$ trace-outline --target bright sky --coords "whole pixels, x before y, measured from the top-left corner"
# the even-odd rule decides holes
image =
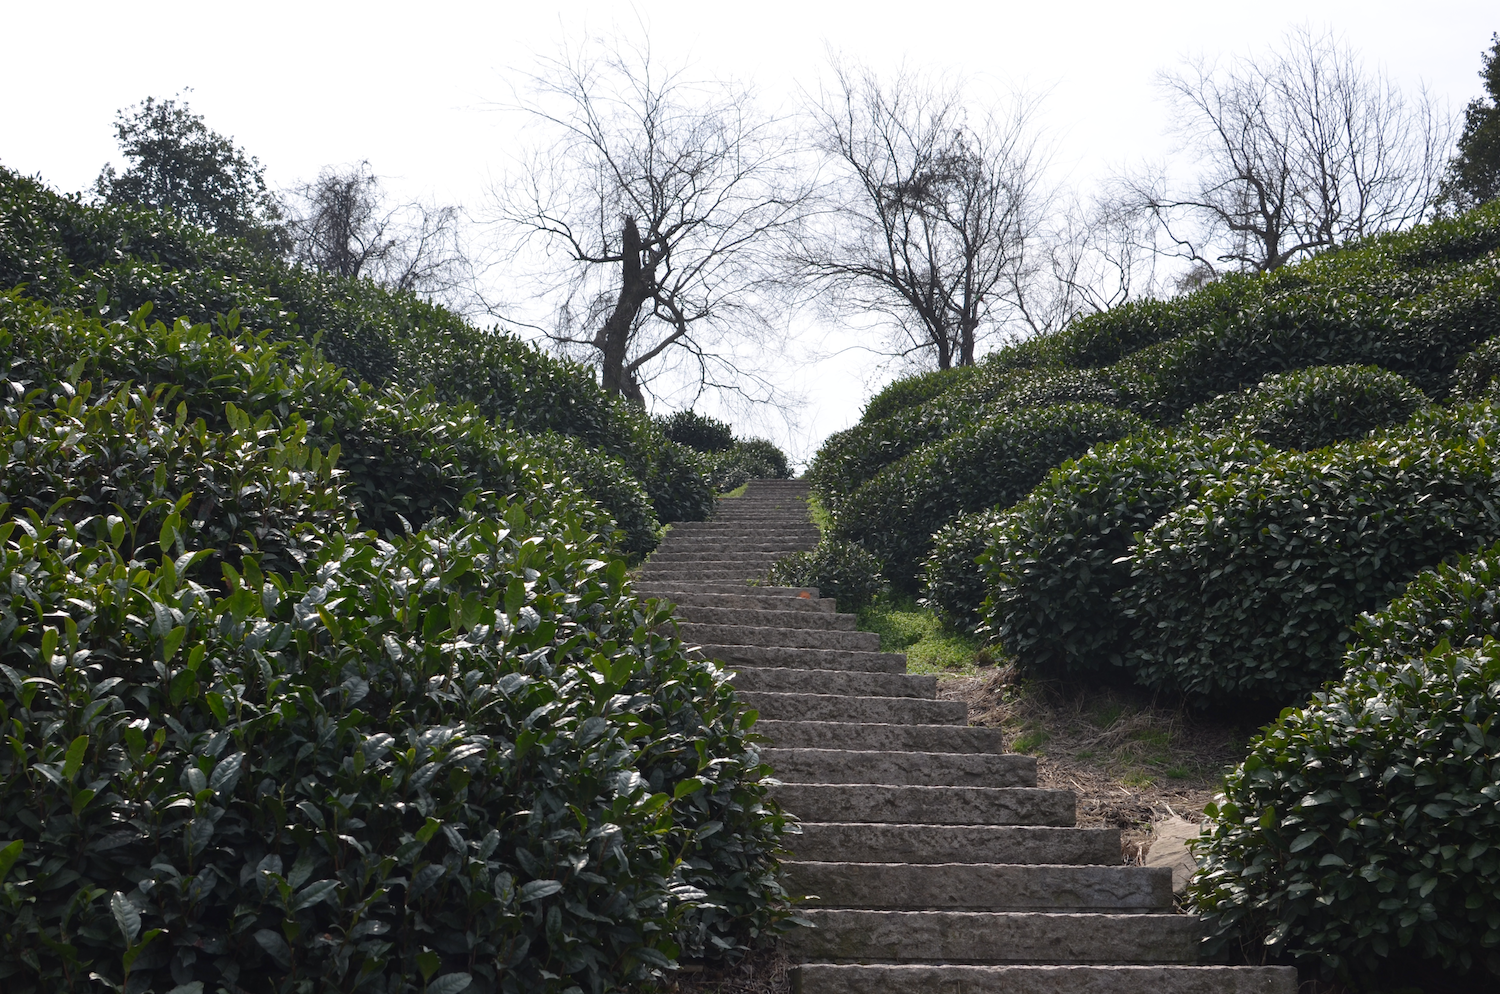
[[[227,5],[150,0],[48,4],[7,0],[2,13],[8,40],[0,67],[0,92],[10,94],[0,128],[0,162],[68,191],[84,189],[117,153],[111,128],[117,110],[149,96],[169,97],[188,86],[190,108],[263,162],[273,187],[312,178],[323,165],[369,160],[396,196],[421,196],[483,210],[487,187],[506,167],[516,145],[516,116],[494,109],[511,98],[510,79],[566,40],[644,22],[655,54],[668,64],[690,59],[702,73],[754,81],[770,107],[792,104],[800,86],[812,86],[830,47],[881,70],[901,64],[954,70],[1046,92],[1040,120],[1056,146],[1056,178],[1084,187],[1113,168],[1165,155],[1163,110],[1152,85],[1154,74],[1190,55],[1247,54],[1263,50],[1293,24],[1329,26],[1411,92],[1423,84],[1456,112],[1480,91],[1479,62],[1500,22],[1494,2],[1390,2],[1386,0],[1264,0],[1259,4],[1052,2],[926,0],[918,5],[766,0],[748,4],[689,2],[551,2],[284,2]],[[865,353],[845,350],[833,359],[787,362],[784,387],[807,398],[792,424],[772,415],[736,425],[742,433],[770,434],[796,458],[807,459],[825,435],[855,422],[864,400],[888,378]],[[840,345],[837,329],[814,329],[821,348]]]

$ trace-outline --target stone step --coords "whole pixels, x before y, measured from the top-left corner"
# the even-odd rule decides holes
[[[646,561],[661,564],[700,564],[711,563],[768,564],[778,559],[778,554],[772,551],[729,552],[705,549],[698,551],[687,550],[677,551],[660,548]]]
[[[1035,787],[1037,782],[1037,764],[1033,757],[1010,754],[936,753],[924,752],[877,752],[831,749],[789,749],[772,748],[761,751],[762,759],[773,767],[775,778],[785,783],[819,783],[938,786],[1001,787]]]
[[[688,585],[673,580],[649,579],[633,579],[632,586],[639,595],[665,597],[681,594],[717,593],[724,594],[749,594],[760,596],[796,597],[805,593],[808,598],[819,598],[818,590],[814,587],[792,587],[761,585],[753,585],[746,579],[735,581],[700,581]]]
[[[679,626],[683,640],[703,644],[830,649],[867,652],[878,652],[880,648],[880,636],[872,632],[771,627],[735,626],[681,622]]]
[[[836,695],[742,691],[738,696],[749,706],[768,718],[785,721],[873,722],[899,724],[961,724],[967,720],[967,706],[962,702],[893,697],[855,697]]]
[[[811,536],[816,539],[822,535],[817,525],[810,522],[796,523],[762,523],[754,521],[743,521],[708,520],[699,522],[684,522],[672,524],[668,537],[683,535],[710,535],[715,536],[750,533],[759,533],[779,541],[789,541]]]
[[[1076,821],[1076,800],[1073,791],[1027,787],[901,786],[834,783],[782,783],[771,788],[771,793],[786,811],[807,822],[857,822],[894,824],[993,825],[1034,825],[1072,827]]]
[[[806,964],[796,968],[792,986],[796,994],[915,994],[920,991],[947,994],[1297,994],[1297,973],[1294,967],[1249,967],[1170,965],[1012,965],[887,964]]]
[[[671,595],[643,592],[643,586],[650,586],[653,591],[659,586],[636,583],[632,587],[638,595],[669,599],[679,607],[697,607],[735,611],[742,610],[762,610],[780,612],[816,613],[831,615],[836,614],[836,601],[832,598],[819,598],[812,594],[802,597],[780,594],[762,595],[754,592],[757,588],[743,588],[748,593],[709,593],[698,591],[674,591]]]
[[[737,690],[779,693],[833,694],[866,697],[879,697],[936,699],[936,676],[844,670],[830,670],[775,667],[738,667],[731,681]]]
[[[803,610],[780,610],[679,605],[675,613],[679,620],[698,624],[855,631],[858,619],[853,614],[825,613]]]
[[[691,536],[669,533],[652,556],[665,552],[698,552],[709,551],[722,552],[726,550],[726,543],[721,539],[709,536]],[[732,547],[734,551],[746,553],[768,553],[778,557],[796,551],[801,551],[806,547],[800,542],[779,541],[772,539],[760,539],[735,543]]]
[[[697,654],[705,658],[712,658],[734,668],[767,667],[895,673],[905,673],[906,661],[903,654],[808,648],[705,644],[698,647]]]
[[[1197,917],[1175,914],[1036,913],[949,911],[887,911],[810,908],[800,912],[814,927],[794,929],[783,937],[783,947],[796,958],[824,961],[942,961],[950,963],[1060,963],[1075,964],[1196,963],[1203,929]]]
[[[766,737],[776,748],[835,748],[960,753],[1005,753],[1005,733],[999,728],[946,724],[935,725],[781,720],[764,717],[753,727],[755,731]]]
[[[695,584],[699,581],[737,581],[746,582],[763,577],[767,570],[758,570],[738,565],[723,566],[679,564],[654,565],[648,562],[638,568],[636,575],[639,580],[651,582],[672,582],[688,585]]]
[[[830,862],[923,863],[973,862],[1016,864],[1052,863],[1120,865],[1121,853],[1120,829],[1030,826],[833,823],[803,821],[798,835],[788,837],[787,846],[798,860]]]
[[[939,910],[1145,913],[1171,911],[1173,898],[1170,869],[1139,866],[1073,866],[1049,864],[1014,865],[964,862],[937,864],[822,862],[787,861],[782,864],[789,892],[809,896],[808,907],[902,910]]]

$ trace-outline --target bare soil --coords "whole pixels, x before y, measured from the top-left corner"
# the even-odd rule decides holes
[[[1221,790],[1223,773],[1242,757],[1247,737],[1256,730],[1253,724],[1205,716],[1128,689],[1018,681],[1008,666],[985,675],[939,679],[938,697],[967,703],[970,724],[1005,729],[1008,750],[1033,755],[1038,759],[1038,786],[1075,791],[1079,827],[1119,827],[1122,831],[1121,863],[1138,865],[1149,850],[1151,823],[1173,816],[1199,821],[1204,807]]]

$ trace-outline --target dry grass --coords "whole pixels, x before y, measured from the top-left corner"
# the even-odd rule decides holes
[[[1194,820],[1201,819],[1203,808],[1220,789],[1225,770],[1242,757],[1245,740],[1255,728],[1212,719],[1155,701],[1144,694],[1116,688],[1073,686],[1018,681],[1008,666],[984,676],[940,679],[937,692],[941,698],[966,702],[971,724],[1005,729],[1008,749],[1038,757],[1038,786],[1073,790],[1077,797],[1079,827],[1119,827],[1122,831],[1122,863],[1139,864],[1149,843],[1151,821],[1174,815]]]
[[[665,978],[656,986],[647,988],[643,994],[791,994],[791,964],[786,955],[775,948],[756,951],[736,965],[711,968],[685,963],[680,971]]]

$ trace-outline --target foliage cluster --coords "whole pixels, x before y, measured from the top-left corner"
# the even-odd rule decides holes
[[[1390,979],[1393,969],[1430,974],[1435,966],[1459,974],[1494,967],[1500,932],[1492,901],[1500,882],[1500,774],[1496,712],[1500,694],[1500,645],[1489,636],[1494,620],[1492,585],[1500,558],[1499,548],[1418,578],[1407,596],[1361,623],[1361,635],[1349,651],[1344,680],[1315,695],[1306,707],[1289,709],[1250,746],[1249,755],[1227,778],[1224,797],[1207,813],[1217,821],[1211,833],[1195,845],[1203,869],[1192,884],[1191,897],[1208,918],[1212,944],[1296,962],[1355,985]]]
[[[711,490],[715,495],[731,491],[752,479],[787,479],[793,475],[787,457],[774,443],[763,439],[736,439],[729,424],[685,409],[660,420],[660,427],[667,438],[700,453]],[[689,518],[668,520],[697,520]]]
[[[1244,434],[1283,449],[1312,449],[1362,437],[1373,430],[1403,423],[1427,400],[1400,375],[1372,366],[1313,367],[1267,377],[1254,388],[1222,396],[1188,410],[1183,422],[1207,432]]]
[[[854,613],[869,605],[884,585],[878,560],[859,545],[825,537],[811,550],[782,556],[773,563],[768,574],[768,584],[818,588],[821,596],[836,598],[839,612]]]
[[[8,401],[0,425],[0,550],[7,592],[0,602],[0,718],[9,742],[0,764],[0,986],[17,991],[152,988],[514,991],[616,988],[669,965],[675,956],[731,953],[773,924],[784,897],[773,873],[782,817],[767,800],[748,715],[714,666],[686,659],[660,608],[634,599],[608,543],[615,522],[568,478],[567,460],[588,457],[580,442],[508,432],[474,410],[357,387],[317,356],[235,330],[116,321],[56,310],[11,294],[0,298],[0,373]],[[367,532],[364,514],[397,527]]]
[[[914,588],[918,570],[931,549],[933,532],[960,513],[1013,503],[1044,478],[1051,467],[1088,449],[1093,443],[1121,438],[1145,426],[1135,415],[1106,405],[1082,403],[1023,409],[976,420],[972,428],[915,451],[881,470],[835,512],[834,536],[860,543],[883,563],[885,576],[895,589],[908,592]]]

